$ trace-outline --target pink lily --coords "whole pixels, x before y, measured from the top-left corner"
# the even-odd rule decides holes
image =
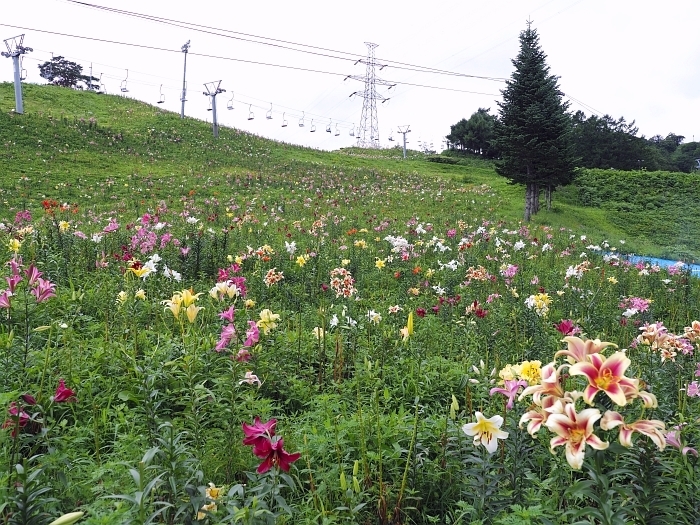
[[[489,395],[493,396],[496,392],[504,395],[508,398],[508,402],[506,405],[506,409],[508,410],[512,409],[514,402],[516,396],[521,387],[527,387],[529,382],[522,380],[505,380],[503,388],[499,387],[495,387],[490,390]]]
[[[14,294],[16,286],[22,279],[23,278],[19,275],[11,275],[13,276],[6,277],[6,281],[8,282],[9,290],[12,294]]]
[[[633,423],[626,424],[621,414],[615,411],[606,411],[600,423],[600,427],[604,430],[608,430],[620,426],[620,443],[624,446],[628,448],[632,446],[632,434],[636,431],[651,438],[660,450],[664,449],[666,445],[665,428],[665,423],[659,420],[639,420]]]
[[[681,450],[683,455],[690,453],[697,457],[698,457],[698,453],[696,449],[686,446],[684,447],[680,441],[677,436],[678,431],[675,430],[666,432],[665,437],[666,443],[672,446]]]
[[[249,328],[246,332],[247,337],[243,345],[246,347],[251,347],[255,345],[259,340],[259,329],[255,321],[248,321]]]
[[[608,449],[609,443],[604,442],[593,433],[594,423],[601,418],[600,410],[592,408],[586,409],[577,414],[573,403],[564,405],[564,414],[551,414],[544,425],[558,435],[550,440],[550,447],[552,451],[558,446],[565,445],[567,461],[573,469],[580,470],[583,464],[586,444],[598,450]]]
[[[582,362],[586,361],[587,356],[598,353],[602,350],[609,346],[618,347],[614,343],[606,342],[602,342],[598,339],[593,340],[589,339],[584,341],[583,339],[573,336],[567,336],[562,339],[562,341],[567,343],[567,350],[561,350],[555,353],[555,358],[562,355],[566,356],[570,363]]]
[[[32,264],[24,271],[28,279],[28,285],[32,287],[43,274]]]
[[[0,294],[0,308],[8,308],[8,310],[11,306],[11,304],[10,297],[14,295],[13,294],[10,290],[3,290]]]
[[[234,306],[231,306],[230,308],[218,314],[221,319],[224,320],[228,321],[229,323],[233,323],[234,321],[234,317],[235,311]]]
[[[631,379],[624,377],[624,373],[631,363],[630,359],[622,352],[616,352],[607,358],[597,353],[589,355],[587,362],[578,362],[569,368],[569,374],[574,375],[584,375],[589,379],[589,384],[584,391],[584,400],[589,404],[593,404],[594,397],[600,391],[604,391],[612,401],[621,406],[627,405],[627,397],[623,385],[633,389],[636,385]]]
[[[219,341],[217,343],[215,350],[218,352],[220,352],[226,348],[230,343],[232,339],[235,334],[235,328],[233,324],[229,324],[222,328],[222,329]]]
[[[31,291],[32,294],[35,295],[37,303],[40,303],[45,301],[52,297],[56,297],[55,290],[56,285],[47,280],[41,278],[37,278],[37,282],[35,287]]]

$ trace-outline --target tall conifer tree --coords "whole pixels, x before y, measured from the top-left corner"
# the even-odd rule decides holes
[[[538,34],[529,21],[527,29],[520,34],[520,51],[513,63],[515,70],[502,93],[504,102],[498,102],[500,113],[495,128],[495,144],[501,155],[501,160],[497,163],[496,172],[517,184],[524,184],[526,189],[525,220],[529,220],[539,209],[540,189],[546,189],[548,206],[551,201],[551,193],[556,186],[569,183],[573,178],[575,162],[571,134],[571,120],[567,112],[568,104],[561,100],[562,94],[559,89],[557,76],[551,75],[546,60],[546,56],[540,47]]]

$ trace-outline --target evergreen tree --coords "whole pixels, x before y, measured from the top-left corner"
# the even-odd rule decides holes
[[[558,77],[550,74],[545,55],[540,46],[537,32],[528,21],[527,29],[520,34],[520,51],[513,63],[515,70],[502,93],[504,102],[499,102],[500,115],[495,127],[495,145],[502,156],[496,167],[497,172],[517,184],[524,184],[526,188],[525,221],[529,220],[539,209],[539,197],[541,188],[546,190],[548,207],[551,203],[551,193],[556,186],[570,183],[573,178],[575,162],[571,134],[571,119],[567,113],[568,103],[562,102],[558,84]]]

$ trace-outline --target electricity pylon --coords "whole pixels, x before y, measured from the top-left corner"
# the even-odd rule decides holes
[[[33,50],[32,48],[23,46],[24,34],[18,36],[6,39],[4,42],[8,51],[0,53],[4,57],[12,58],[14,69],[14,76],[15,98],[16,105],[15,112],[23,115],[23,105],[21,85],[21,73],[20,56]]]
[[[368,49],[367,58],[359,60],[355,63],[362,63],[366,65],[366,72],[364,77],[357,75],[348,75],[345,80],[349,78],[364,82],[364,90],[354,92],[350,96],[356,95],[363,97],[363,105],[359,129],[357,135],[357,146],[365,148],[380,148],[379,137],[377,107],[377,100],[383,103],[390,99],[376,92],[376,85],[389,86],[389,90],[396,85],[376,77],[375,72],[376,63],[375,60],[374,50],[378,45],[373,43],[365,42]],[[386,65],[379,65],[380,70]]]

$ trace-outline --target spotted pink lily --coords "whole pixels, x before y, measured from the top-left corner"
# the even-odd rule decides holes
[[[564,445],[568,462],[573,469],[580,470],[583,464],[586,444],[598,450],[608,449],[609,443],[603,441],[593,433],[594,423],[601,418],[600,410],[593,408],[584,409],[577,414],[573,403],[567,403],[562,414],[550,414],[545,424],[549,430],[557,434],[550,442],[550,449],[554,454],[554,448]]]
[[[570,375],[584,375],[589,379],[589,384],[584,391],[583,396],[586,403],[592,404],[594,398],[599,391],[605,392],[611,400],[621,407],[627,404],[625,388],[634,390],[637,386],[632,379],[624,377],[624,373],[631,363],[630,359],[622,352],[615,352],[609,358],[597,353],[589,355],[587,361],[576,363],[569,368]]]
[[[600,427],[604,430],[609,430],[619,426],[620,443],[624,446],[628,448],[632,446],[631,436],[635,431],[647,436],[656,444],[660,451],[666,447],[666,432],[665,423],[659,420],[641,420],[631,423],[626,423],[622,415],[615,411],[606,411],[600,423]]]

